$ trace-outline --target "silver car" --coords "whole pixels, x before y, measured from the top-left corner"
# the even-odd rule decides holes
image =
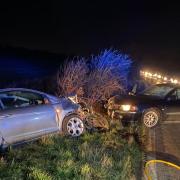
[[[0,142],[1,148],[7,147],[7,146],[12,144],[16,144],[34,139],[50,133],[58,132],[58,131],[64,134],[72,136],[80,136],[84,132],[85,128],[83,120],[83,116],[81,113],[80,108],[78,104],[74,103],[67,98],[60,98],[38,91],[21,88],[11,88],[9,89],[0,89]]]

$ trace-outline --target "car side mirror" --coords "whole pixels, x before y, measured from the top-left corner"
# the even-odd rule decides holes
[[[131,91],[127,93],[129,94],[127,95],[135,95],[135,93]]]
[[[132,89],[133,90],[128,93],[130,95],[135,95],[137,91],[137,84],[135,84]]]

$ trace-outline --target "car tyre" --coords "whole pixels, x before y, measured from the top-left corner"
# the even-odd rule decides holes
[[[144,126],[148,128],[153,128],[157,126],[161,121],[162,119],[162,113],[160,112],[161,111],[155,108],[150,108],[146,110],[145,110],[142,116],[142,121]]]
[[[64,118],[62,126],[63,134],[66,135],[74,137],[77,137],[81,135],[85,132],[85,126],[83,121],[81,117],[75,114],[71,114],[73,115],[70,115]]]

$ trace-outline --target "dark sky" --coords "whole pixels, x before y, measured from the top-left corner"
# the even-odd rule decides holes
[[[175,4],[170,0],[168,5],[167,3],[158,1],[154,2],[128,0],[120,1],[103,1],[99,0],[69,1],[57,0],[59,1],[26,1],[19,3],[16,1],[9,1],[1,2],[0,9],[0,45],[16,47],[22,47],[30,49],[44,50],[51,52],[80,55],[87,55],[98,52],[102,49],[111,47],[128,52],[147,67],[151,66],[170,71],[178,71],[180,68],[180,22],[179,5]]]

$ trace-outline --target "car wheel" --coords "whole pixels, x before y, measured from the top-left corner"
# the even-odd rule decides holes
[[[143,113],[142,119],[143,123],[145,126],[145,127],[152,128],[158,125],[158,124],[161,120],[162,119],[161,112],[158,110],[154,108],[151,108],[147,110]]]
[[[69,135],[73,137],[77,137],[83,134],[85,130],[85,127],[82,119],[77,115],[70,115],[66,117],[63,121],[63,132],[65,135]]]

